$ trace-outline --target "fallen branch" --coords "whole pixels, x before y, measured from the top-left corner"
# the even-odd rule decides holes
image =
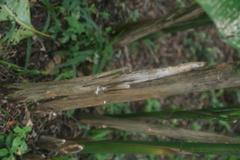
[[[137,22],[133,24],[128,24],[120,28],[117,35],[115,35],[114,44],[113,42],[114,48],[117,48],[122,47],[151,34],[156,34],[157,32],[164,33],[170,33],[183,30],[190,29],[196,27],[203,26],[208,24],[212,24],[212,21],[210,19],[198,5],[194,5],[187,8],[180,9],[176,11],[170,13],[169,15],[151,20]]]
[[[81,108],[112,103],[131,101],[136,101],[151,98],[165,97],[193,92],[200,92],[209,90],[227,88],[240,86],[240,75],[238,63],[230,64],[222,64],[210,67],[203,67],[205,63],[199,62],[194,63],[188,63],[173,67],[136,71],[121,70],[109,72],[96,76],[91,76],[69,80],[37,83],[24,83],[5,86],[13,93],[6,95],[10,98],[25,103],[40,103],[36,110],[42,112],[67,110],[77,108]]]

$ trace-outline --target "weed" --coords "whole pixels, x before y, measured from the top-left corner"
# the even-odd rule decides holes
[[[15,156],[20,156],[27,152],[28,151],[28,147],[26,141],[27,136],[31,129],[30,127],[22,127],[16,126],[11,133],[7,134],[0,134],[0,158],[4,160],[15,160]]]
[[[213,65],[219,63],[223,61],[223,57],[222,54],[218,48],[214,46],[208,47],[202,44],[209,44],[213,44],[213,40],[205,33],[203,32],[193,33],[193,34],[198,40],[196,43],[193,38],[190,37],[183,40],[183,43],[187,49],[188,47],[190,52],[198,61],[203,61],[208,62],[208,65]]]
[[[94,5],[90,5],[84,0],[83,1],[75,0],[71,1],[65,0],[61,2],[56,6],[52,6],[52,4],[47,0],[42,0],[43,4],[48,8],[52,8],[48,11],[51,18],[51,26],[48,29],[48,30],[57,42],[61,44],[62,48],[58,51],[52,54],[60,54],[66,61],[55,68],[59,71],[56,79],[63,79],[78,76],[77,67],[85,62],[93,63],[93,74],[97,73],[103,70],[111,56],[112,52],[112,45],[108,40],[107,33],[111,31],[111,29],[104,29],[93,21],[93,15],[97,14],[97,10]],[[105,12],[101,14],[103,14],[105,18],[109,16]],[[48,21],[45,23],[49,24],[50,22]]]
[[[126,103],[117,103],[115,104],[108,104],[103,106],[104,112],[107,114],[117,114],[126,113],[130,113],[132,112],[129,105]]]
[[[33,70],[26,69],[15,64],[11,63],[1,60],[0,61],[0,65],[1,65],[16,73],[17,75],[22,76],[35,76],[44,75],[48,74],[46,72],[33,69]]]
[[[159,101],[154,99],[150,99],[146,101],[145,110],[147,112],[151,112],[160,111],[161,109],[161,105]]]
[[[129,18],[130,20],[128,21],[138,22],[136,21],[140,18],[140,14],[138,10],[134,10],[129,13]]]
[[[49,37],[49,35],[43,33],[37,30],[32,26],[31,22],[30,9],[30,5],[28,0],[17,1],[15,0],[2,0],[0,3],[0,22],[6,22],[10,22],[10,24],[8,23],[6,29],[8,30],[4,30],[4,34],[0,36],[0,43],[15,44],[19,43],[20,41],[24,39],[32,36],[35,34],[37,34],[42,36]],[[10,30],[7,29],[10,28]]]

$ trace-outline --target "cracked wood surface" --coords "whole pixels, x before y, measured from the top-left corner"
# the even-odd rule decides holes
[[[135,71],[131,71],[126,69],[122,69],[115,71],[108,72],[95,76],[91,76],[69,80],[34,83],[29,83],[15,84],[7,87],[10,88],[15,89],[14,93],[7,95],[11,98],[25,103],[40,103],[36,109],[41,112],[54,111],[59,111],[101,105],[109,103],[113,103],[122,102],[142,100],[152,98],[164,97],[194,92],[198,92],[210,90],[240,86],[240,73],[238,64],[222,64],[210,67],[204,67],[204,62],[193,62],[176,66],[157,69]]]

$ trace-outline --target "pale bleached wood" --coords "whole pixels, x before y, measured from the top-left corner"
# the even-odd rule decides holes
[[[39,103],[37,110],[42,112],[67,110],[77,108],[81,108],[119,102],[136,101],[151,98],[165,97],[193,92],[198,92],[216,89],[235,87],[240,86],[240,75],[238,63],[230,64],[222,64],[210,67],[203,67],[205,63],[199,62],[183,64],[179,66],[163,68],[138,71],[120,70],[106,73],[96,76],[91,76],[70,80],[51,82],[31,83],[11,85],[7,87],[15,90],[12,94],[8,94],[9,97],[18,101],[26,103],[32,103],[36,102]]]

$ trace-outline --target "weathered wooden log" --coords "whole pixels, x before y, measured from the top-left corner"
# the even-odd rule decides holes
[[[216,89],[235,87],[240,86],[240,78],[239,65],[238,63],[228,64],[224,64],[208,67],[203,67],[205,63],[199,62],[194,63],[188,63],[172,67],[136,71],[122,70],[112,71],[95,76],[91,76],[69,80],[35,83],[23,83],[6,86],[4,86],[13,92],[6,95],[12,99],[26,103],[39,103],[37,110],[45,112],[50,111],[59,111],[77,108],[81,108],[112,103],[142,100],[152,98],[164,97],[194,92],[198,92]]]

